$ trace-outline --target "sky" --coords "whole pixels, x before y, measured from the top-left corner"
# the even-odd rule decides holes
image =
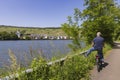
[[[27,27],[60,27],[63,23],[67,22],[67,16],[73,16],[74,12],[75,7],[76,8],[79,8],[81,12],[84,8],[83,4],[84,2],[84,0],[0,0],[0,25],[8,25],[12,26]]]

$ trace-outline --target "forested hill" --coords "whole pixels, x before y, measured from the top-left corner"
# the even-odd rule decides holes
[[[52,36],[60,36],[61,34],[61,36],[65,35],[64,31],[62,31],[61,27],[44,27],[46,28],[42,27],[43,28],[37,27],[26,27],[12,26],[0,25],[0,32],[5,32],[3,31],[8,32],[15,32],[19,30],[21,32],[25,34],[44,34]]]

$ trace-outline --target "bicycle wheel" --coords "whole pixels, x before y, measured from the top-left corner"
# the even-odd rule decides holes
[[[97,59],[96,60],[97,70],[99,73],[101,69],[102,71],[102,62],[99,58]]]
[[[98,59],[96,61],[97,71],[100,72],[101,68],[101,66]]]

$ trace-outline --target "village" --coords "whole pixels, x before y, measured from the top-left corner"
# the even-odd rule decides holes
[[[26,40],[67,40],[72,39],[72,37],[64,36],[52,36],[45,34],[21,34],[20,31],[17,31],[16,34],[17,35],[19,39]]]

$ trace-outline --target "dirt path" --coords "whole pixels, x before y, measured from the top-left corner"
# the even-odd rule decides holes
[[[106,63],[104,68],[99,72],[98,73],[95,65],[95,67],[91,73],[91,80],[120,80],[120,43],[116,43],[116,45],[110,53],[106,58],[105,61]]]

